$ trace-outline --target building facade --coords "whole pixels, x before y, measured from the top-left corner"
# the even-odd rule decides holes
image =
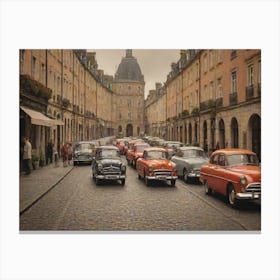
[[[113,90],[116,95],[116,113],[117,131],[118,137],[129,136],[137,136],[144,132],[144,88],[145,86],[144,77],[141,72],[141,70],[136,58],[132,54],[132,50],[126,50],[126,56],[122,60],[118,67],[113,84]]]
[[[217,148],[232,147],[246,148],[254,151],[261,159],[261,51],[257,49],[251,50],[244,49],[228,50],[181,50],[180,60],[172,65],[165,84],[166,90],[166,107],[159,109],[162,97],[155,98],[152,103],[146,102],[145,110],[148,117],[155,110],[166,111],[167,140],[180,140],[185,143],[199,145],[209,152]]]
[[[103,71],[99,70],[95,58],[95,53],[90,53],[85,50],[40,50],[29,49],[25,50],[20,50],[20,142],[25,135],[30,136],[32,145],[35,153],[43,159],[45,156],[45,149],[48,142],[52,141],[55,148],[59,153],[63,142],[73,142],[81,140],[90,140],[102,137],[114,135],[116,126],[114,112],[116,102],[115,95],[112,90],[112,78],[104,76]]]

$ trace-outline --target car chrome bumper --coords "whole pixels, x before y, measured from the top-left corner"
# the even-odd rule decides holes
[[[177,176],[146,176],[147,179],[152,180],[175,180],[179,177]]]
[[[250,193],[238,193],[236,194],[236,198],[242,200],[242,199],[246,200],[244,199],[252,200],[257,199],[255,200],[261,199],[261,193],[259,192],[254,192]]]
[[[200,177],[200,173],[196,173],[194,172],[192,173],[188,173],[188,175],[186,176],[193,178],[199,178]]]
[[[98,179],[111,180],[116,180],[125,179],[126,177],[126,175],[96,175],[97,180]]]

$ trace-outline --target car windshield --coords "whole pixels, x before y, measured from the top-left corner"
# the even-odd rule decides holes
[[[187,150],[183,151],[183,156],[184,158],[195,157],[206,157],[206,155],[204,151],[202,150],[192,149],[194,150]]]
[[[228,165],[259,165],[259,163],[258,159],[256,155],[246,154],[233,154],[235,155],[231,155],[227,156]]]
[[[142,146],[138,145],[136,147],[136,151],[139,152],[143,152],[145,148],[149,147],[146,145],[140,145]]]
[[[88,150],[92,150],[94,146],[94,145],[90,143],[78,143],[80,144],[76,144],[75,149],[77,151]]]
[[[171,148],[177,148],[181,146],[181,144],[179,143],[168,143],[167,142],[166,147]]]
[[[117,150],[113,149],[105,149],[103,150],[99,150],[97,153],[97,157],[100,158],[119,158],[119,154]]]
[[[166,152],[162,151],[149,151],[146,158],[149,159],[167,159],[167,155]]]

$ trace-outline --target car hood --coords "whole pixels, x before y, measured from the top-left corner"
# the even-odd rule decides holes
[[[76,150],[74,153],[79,155],[83,155],[81,154],[86,155],[92,155],[93,153],[91,149],[85,149],[81,150]]]
[[[227,169],[233,172],[239,173],[245,175],[250,176],[253,180],[257,182],[261,182],[261,168],[259,166],[255,166],[244,165],[240,166],[236,166],[228,167]]]
[[[163,160],[157,159],[159,160],[152,160],[149,162],[149,166],[150,165],[155,169],[172,169],[175,164],[176,163],[171,163],[170,160]]]
[[[120,159],[113,159],[107,158],[105,159],[98,160],[98,163],[100,163],[104,166],[108,166],[112,165],[114,166],[118,166],[123,163],[122,162]]]

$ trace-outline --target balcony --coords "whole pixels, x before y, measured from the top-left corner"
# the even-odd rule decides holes
[[[66,98],[64,98],[63,97],[62,102],[63,107],[68,108],[68,107],[70,104],[70,100]]]
[[[236,105],[238,100],[237,99],[237,92],[233,92],[235,93],[231,93],[229,96],[230,100],[229,101],[230,105]]]
[[[52,90],[45,86],[39,82],[33,79],[28,75],[20,75],[20,91],[28,95],[32,95],[42,99],[43,100],[48,101],[52,96]]]
[[[223,98],[221,97],[219,98],[217,98],[216,101],[216,108],[220,108],[223,107]]]
[[[216,106],[216,102],[212,99],[210,99],[206,101],[200,103],[200,110],[203,111],[213,108]]]
[[[254,86],[252,85],[248,86],[246,88],[246,99],[247,101],[253,98],[254,98]]]

